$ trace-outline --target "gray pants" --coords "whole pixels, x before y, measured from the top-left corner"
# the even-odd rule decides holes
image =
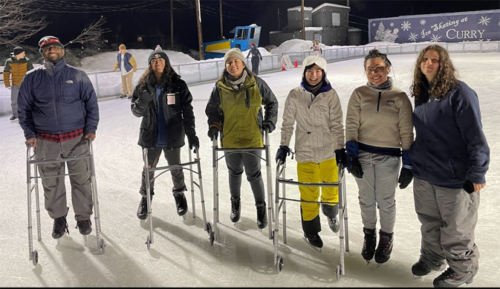
[[[377,222],[377,207],[378,205],[380,220],[380,227],[383,232],[392,233],[394,228],[396,212],[395,195],[396,187],[398,183],[398,175],[400,167],[400,158],[395,156],[381,155],[360,151],[359,160],[364,173],[362,179],[355,178],[359,191],[358,197],[361,210],[362,221],[364,228],[371,229],[375,229]]]
[[[156,168],[163,150],[165,158],[169,166],[179,164],[181,163],[180,150],[181,148],[170,150],[166,148],[158,147],[148,149],[148,164],[150,168]],[[172,191],[185,191],[185,186],[183,170],[181,169],[170,170],[172,179],[173,185]],[[145,170],[143,169],[142,173],[142,177],[140,191],[140,195],[146,196],[146,179]],[[150,194],[154,196],[154,182],[155,184],[154,176],[155,172],[153,171],[149,173],[150,187]]]
[[[55,163],[39,165],[39,169],[44,190],[45,202],[45,207],[50,217],[54,219],[63,216],[67,215],[67,205],[65,181],[65,162],[57,162]],[[90,168],[88,160],[77,160],[66,162],[69,174],[77,174],[69,176],[71,187],[72,203],[76,221],[89,220],[92,213],[93,202],[92,197],[90,174]],[[67,157],[83,155],[89,153],[87,141],[83,139],[83,135],[74,139],[57,143],[37,138],[37,145],[35,148],[35,156],[36,160],[57,160],[63,157]]]
[[[480,193],[475,193],[469,194],[462,189],[453,189],[434,186],[427,182],[414,177],[413,184],[415,209],[421,224],[421,254],[420,259],[432,269],[436,270],[446,260],[448,264],[455,272],[466,273],[471,272],[475,275],[478,270],[479,251],[474,241],[474,232],[478,218],[478,210],[480,198]]]
[[[261,172],[261,158],[262,151],[250,151],[252,152],[240,153],[225,153],[226,164],[229,172],[229,186],[231,197],[240,197],[241,193],[241,180],[244,167],[247,179],[251,186],[256,204],[265,202],[265,192]]]
[[[17,118],[18,118],[18,97],[20,86],[11,85],[11,101],[12,115]]]

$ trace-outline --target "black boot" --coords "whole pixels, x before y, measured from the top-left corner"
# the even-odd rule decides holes
[[[267,203],[264,202],[256,204],[257,214],[257,225],[259,229],[264,229],[267,225],[267,215],[266,213],[267,209],[266,204]]]
[[[323,246],[323,242],[321,238],[318,233],[313,234],[309,234],[305,233],[304,235],[310,245],[311,245],[318,248],[322,248]]]
[[[440,271],[444,269],[444,262],[432,263],[427,264],[421,259],[413,265],[411,269],[414,276],[420,277],[423,276],[427,275],[433,271]]]
[[[181,216],[185,215],[186,214],[188,210],[188,206],[187,201],[185,195],[183,191],[174,191],[173,195],[174,195],[177,211],[178,215]]]
[[[238,222],[240,218],[241,210],[240,197],[231,197],[231,211],[230,218],[233,223],[234,223]]]
[[[59,217],[54,219],[53,227],[53,231],[52,236],[54,239],[58,239],[62,237],[65,233],[69,233],[66,217],[66,214],[65,216]]]
[[[147,217],[148,212],[147,201],[147,196],[143,196],[141,199],[138,209],[137,213],[137,217],[142,220],[146,219]],[[152,202],[153,195],[150,195],[151,201]]]
[[[393,244],[393,233],[387,233],[380,230],[379,233],[379,242],[375,255],[375,261],[379,264],[381,264],[387,262],[390,258],[391,252],[392,254]]]
[[[76,226],[79,230],[80,234],[85,235],[89,235],[92,231],[92,224],[90,220],[80,220],[82,221],[77,221],[77,226]]]
[[[364,242],[361,254],[362,254],[363,258],[368,262],[372,259],[375,253],[376,241],[376,234],[375,229],[369,229],[363,228],[364,236]]]

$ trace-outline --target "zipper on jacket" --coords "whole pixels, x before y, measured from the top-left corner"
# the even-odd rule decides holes
[[[377,106],[377,113],[379,111],[381,98],[381,91],[379,91],[378,101]]]

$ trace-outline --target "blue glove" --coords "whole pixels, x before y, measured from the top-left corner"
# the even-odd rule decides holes
[[[335,153],[337,166],[339,166],[339,163],[341,163],[344,168],[347,166],[347,157],[345,148],[343,148],[341,149],[335,150]]]
[[[359,154],[359,145],[357,142],[353,141],[349,141],[346,143],[347,155],[347,162],[346,168],[350,174],[351,173],[354,176],[358,178],[362,178],[363,174],[364,174],[360,163],[358,158]]]
[[[281,145],[278,150],[276,154],[276,164],[280,159],[283,165],[286,161],[286,157],[291,154],[290,153],[291,151],[288,146]]]
[[[263,126],[263,127],[266,132],[266,129],[268,133],[271,133],[273,130],[274,132],[275,126],[272,122],[268,121],[264,121]]]

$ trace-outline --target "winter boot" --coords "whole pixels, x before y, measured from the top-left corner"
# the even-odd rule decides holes
[[[230,218],[233,223],[234,223],[238,222],[240,218],[241,210],[240,197],[231,197],[231,211]]]
[[[368,262],[372,259],[375,253],[376,241],[376,234],[375,229],[369,229],[363,228],[364,236],[364,242],[361,254],[362,254],[363,258]]]
[[[138,209],[137,213],[137,217],[142,220],[145,220],[147,217],[148,212],[147,201],[147,196],[143,196],[141,199]],[[152,202],[153,195],[150,195],[151,201]]]
[[[80,233],[80,234],[84,235],[88,235],[92,232],[92,228],[91,226],[92,224],[90,220],[80,220],[82,221],[77,221],[77,224],[76,228],[78,228]]]
[[[433,283],[434,287],[457,287],[465,283],[465,284],[469,284],[473,282],[473,278],[474,276],[472,272],[463,273],[459,273],[455,272],[452,268],[449,267],[448,269],[444,271],[441,275],[434,279]]]
[[[393,233],[387,233],[380,230],[379,233],[379,242],[375,255],[375,261],[379,264],[381,264],[387,262],[390,258],[391,252],[392,254],[393,244]]]
[[[420,260],[414,264],[411,269],[414,276],[420,277],[423,276],[427,275],[433,271],[438,271],[442,270],[441,267],[443,267],[443,264],[432,264],[433,266],[432,268],[426,264],[426,263],[421,260]]]
[[[188,209],[187,201],[185,195],[183,191],[174,191],[173,195],[174,195],[177,211],[178,215],[181,216],[185,215],[187,213]]]
[[[304,236],[309,244],[313,246],[318,248],[322,248],[323,246],[323,242],[321,238],[318,233],[313,234],[309,234],[305,233]]]
[[[266,203],[264,202],[260,203],[258,203],[256,204],[257,214],[257,225],[259,229],[264,229],[267,225],[267,210]]]
[[[52,236],[54,239],[58,239],[62,237],[65,233],[68,233],[69,234],[68,226],[66,218],[66,214],[65,216],[59,217],[54,219],[53,227],[53,231]]]
[[[338,207],[336,206],[332,206],[324,204],[321,205],[321,206],[323,214],[327,217],[329,227],[332,232],[336,233],[339,231],[340,225],[339,221],[337,217],[338,211]]]

